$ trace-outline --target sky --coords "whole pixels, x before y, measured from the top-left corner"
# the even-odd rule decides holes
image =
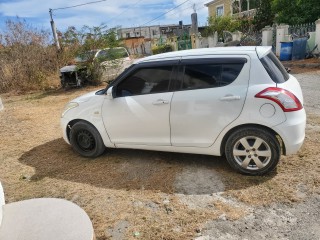
[[[5,21],[9,19],[16,19],[16,17],[23,19],[34,27],[42,29],[50,29],[50,20],[49,9],[53,9],[53,17],[57,29],[63,32],[70,26],[74,26],[78,29],[85,25],[90,27],[97,26],[104,24],[109,28],[120,26],[123,27],[137,27],[145,25],[149,26],[152,25],[177,24],[181,20],[186,24],[191,24],[191,19],[190,15],[194,12],[193,8],[195,7],[198,14],[198,21],[200,26],[205,26],[208,15],[208,9],[203,5],[211,0],[105,0],[95,3],[72,8],[62,9],[57,9],[99,1],[97,0],[54,0],[50,1],[42,0],[0,0],[0,32],[5,29]],[[162,16],[161,15],[178,6],[179,7]],[[148,22],[158,17],[159,18],[149,23]]]

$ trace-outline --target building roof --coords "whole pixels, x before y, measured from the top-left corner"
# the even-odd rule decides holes
[[[208,6],[217,1],[215,0],[209,2],[203,5]]]

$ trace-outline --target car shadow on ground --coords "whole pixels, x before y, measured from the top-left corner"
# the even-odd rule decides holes
[[[260,184],[271,179],[277,173],[275,172],[263,177],[255,177],[245,176],[237,173],[232,170],[227,163],[225,157],[218,157],[202,155],[161,152],[124,149],[107,149],[103,155],[97,158],[93,159],[84,158],[75,153],[70,146],[66,144],[62,138],[59,138],[34,148],[24,154],[20,157],[19,161],[24,164],[35,168],[36,173],[31,177],[30,181],[39,181],[46,177],[88,184],[103,188],[132,190],[139,189],[159,191],[167,193],[200,194],[209,194],[234,189],[242,189]]]

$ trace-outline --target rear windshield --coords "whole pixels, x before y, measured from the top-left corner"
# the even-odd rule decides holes
[[[269,54],[260,59],[264,67],[273,81],[276,83],[282,83],[288,80],[289,79],[289,75],[286,70],[281,63],[277,58],[271,51]]]

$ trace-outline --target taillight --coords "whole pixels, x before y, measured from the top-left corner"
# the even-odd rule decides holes
[[[268,99],[275,102],[282,108],[284,112],[290,112],[299,110],[303,108],[303,107],[301,103],[297,97],[292,93],[291,92],[284,89],[274,87],[270,87],[262,91],[255,95],[256,98],[263,98]]]

